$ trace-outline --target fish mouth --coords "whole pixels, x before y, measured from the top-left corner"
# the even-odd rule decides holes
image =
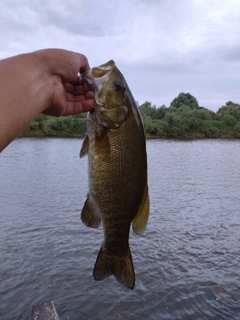
[[[92,90],[95,90],[96,86],[95,85],[95,79],[92,74],[92,69],[88,69],[88,70],[80,74],[81,78],[87,83]]]
[[[80,75],[88,85],[89,85],[92,90],[96,90],[103,82],[108,80],[109,73],[112,71],[115,66],[115,62],[112,60],[109,61],[109,62],[98,67],[94,67],[86,71],[81,74]]]
[[[93,76],[92,69],[90,69],[81,74],[81,76],[88,85],[92,91],[97,92],[99,87],[100,87],[103,80],[101,76],[101,78],[96,78]],[[95,111],[100,112],[105,110],[114,108],[114,104],[113,106],[106,106],[103,101],[97,101],[96,96],[95,99],[95,103],[94,107]],[[93,69],[95,69],[94,67]]]
[[[98,77],[95,77],[94,74],[94,69],[96,69],[97,68],[93,68],[91,69],[90,69],[81,74],[80,75],[86,83],[87,83],[91,90],[96,92],[101,86],[104,81],[108,80],[108,75],[106,71],[102,76]]]

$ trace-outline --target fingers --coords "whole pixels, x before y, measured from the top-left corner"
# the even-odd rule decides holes
[[[67,92],[66,93],[66,100],[70,102],[83,102],[85,100],[92,100],[92,101],[94,100],[94,96],[93,92],[90,91],[84,94],[79,94],[81,95],[74,94]]]
[[[71,83],[65,83],[63,85],[67,93],[74,96],[79,96],[88,94],[89,97],[94,98],[94,94],[90,89],[86,83],[84,83],[80,85],[74,85]]]
[[[71,82],[72,85],[84,85],[85,82],[79,74],[79,72],[76,76],[76,78],[72,81]]]
[[[80,67],[79,72],[82,73],[90,69],[89,63],[87,57],[85,55],[81,54],[79,54],[80,61],[79,62]]]
[[[75,115],[83,112],[87,112],[92,110],[93,108],[93,101],[92,99],[88,99],[90,100],[76,101],[73,102],[69,101],[67,102],[67,106],[65,111],[62,115],[66,116],[71,115]]]
[[[84,100],[81,104],[81,108],[83,112],[87,112],[92,110],[93,108],[93,100],[91,99],[86,99],[88,100]],[[79,113],[79,109],[78,111],[77,109],[79,106],[75,104],[74,112],[76,112],[75,114]]]

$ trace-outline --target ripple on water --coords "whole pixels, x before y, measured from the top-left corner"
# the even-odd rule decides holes
[[[31,313],[31,306],[52,298],[62,320],[73,319],[163,319],[196,320],[209,319],[220,320],[229,319],[234,320],[239,319],[240,310],[224,303],[213,294],[212,288],[218,285],[238,291],[236,285],[239,281],[240,249],[239,215],[240,141],[172,141],[156,140],[147,142],[149,170],[149,185],[151,204],[151,212],[147,228],[143,236],[137,237],[130,233],[130,243],[136,275],[136,286],[133,291],[125,289],[112,277],[99,282],[94,281],[92,274],[95,261],[102,242],[103,234],[102,229],[97,230],[89,229],[82,225],[79,216],[88,190],[87,175],[87,161],[78,159],[81,142],[77,139],[21,139],[14,141],[0,156],[0,189],[3,195],[0,202],[1,219],[0,224],[1,258],[0,289],[0,319],[24,319]]]

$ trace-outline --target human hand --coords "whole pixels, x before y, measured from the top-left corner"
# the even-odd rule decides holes
[[[0,60],[0,128],[0,152],[23,130],[33,121],[39,113],[44,113],[50,115],[58,116],[73,115],[82,112],[91,110],[93,108],[94,94],[80,76],[78,72],[82,73],[86,71],[90,68],[86,57],[82,54],[60,49],[44,49],[42,50],[11,57],[6,59]]]
[[[79,74],[86,71],[90,68],[87,59],[84,55],[64,50],[54,49],[44,49],[35,53],[42,55],[47,62],[49,71],[53,80],[53,91],[52,98],[48,107],[43,112],[44,114],[56,116],[61,116],[74,115],[83,112],[89,111],[93,108],[94,94]]]

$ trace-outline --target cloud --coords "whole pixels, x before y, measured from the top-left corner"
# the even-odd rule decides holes
[[[109,60],[114,59],[119,68],[126,77],[136,99],[141,103],[147,100],[158,106],[164,104],[168,105],[180,92],[189,92],[197,98],[200,105],[216,110],[229,99],[240,103],[240,93],[238,88],[240,81],[240,68],[239,64],[240,54],[240,4],[238,0],[178,0],[123,0],[118,2],[106,0],[73,0],[69,2],[61,0],[52,1],[40,0],[2,0],[0,15],[0,28],[4,31],[0,35],[0,58],[48,47],[57,47],[77,51],[86,54],[91,66],[96,66]]]

